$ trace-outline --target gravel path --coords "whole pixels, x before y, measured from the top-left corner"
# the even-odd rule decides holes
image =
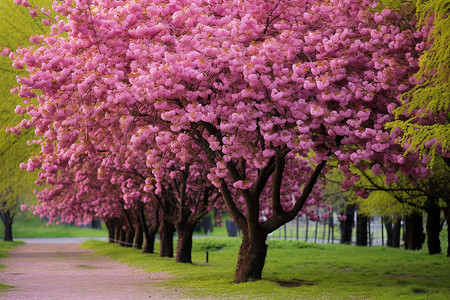
[[[0,283],[15,286],[0,293],[0,299],[28,300],[35,299],[56,299],[60,300],[81,299],[131,299],[135,300],[146,299],[178,299],[182,297],[155,284],[167,278],[167,274],[161,273],[149,274],[116,262],[108,258],[94,255],[91,250],[81,249],[78,244],[33,243],[19,246],[10,252],[9,258],[3,259],[0,263],[6,265],[6,270],[0,274]]]

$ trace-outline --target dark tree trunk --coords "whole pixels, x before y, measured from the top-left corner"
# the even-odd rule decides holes
[[[341,232],[341,243],[351,244],[352,238],[352,229],[354,226],[354,217],[355,207],[352,205],[350,205],[346,207],[345,213],[346,219],[343,223],[343,232]]]
[[[400,246],[400,235],[401,223],[401,219],[394,218],[390,217],[383,217],[383,222],[384,220],[385,227],[387,234],[387,241],[386,245],[390,247],[399,248]]]
[[[132,230],[128,229],[124,232],[126,232],[126,239],[125,243],[124,243],[126,247],[133,247],[134,244],[135,230]]]
[[[120,221],[118,220],[116,220],[114,226],[114,242],[116,243],[120,243],[121,237],[122,225]]]
[[[122,246],[126,246],[127,236],[127,234],[124,228],[121,226],[119,230],[119,244]]]
[[[138,202],[137,212],[136,210],[138,224],[142,228],[143,234],[143,242],[142,253],[154,253],[155,236],[159,226],[159,218],[155,217],[152,219],[147,220],[145,213],[144,207],[144,203]],[[157,216],[159,215],[159,206],[158,203],[155,207],[154,215]]]
[[[414,213],[405,217],[405,250],[417,250],[421,249],[425,238],[425,235],[423,231],[423,224],[422,213]]]
[[[440,215],[440,208],[438,204],[438,199],[432,197],[428,197],[427,202],[426,208],[427,216],[426,230],[427,234],[427,241],[429,255],[441,253],[441,248],[439,235],[441,230]]]
[[[151,221],[149,225],[147,222],[144,228],[147,228],[147,230],[144,229],[144,238],[145,236],[144,242],[143,253],[154,253],[154,247],[156,234],[158,231],[159,226],[159,222],[158,218],[153,218],[155,219]],[[144,222],[146,222],[145,219]]]
[[[368,233],[367,229],[368,225],[368,217],[363,215],[358,212],[357,215],[357,219],[356,238],[356,245],[359,246],[367,246],[368,244]]]
[[[191,252],[192,254],[192,237],[194,229],[196,224],[192,225],[193,224],[186,224],[187,222],[179,226],[178,225],[176,229],[178,236],[176,250],[176,256],[175,258],[176,262],[187,263],[192,263]]]
[[[175,230],[174,226],[169,222],[163,219],[161,219],[159,228],[160,238],[160,257],[173,257],[173,237]]]
[[[391,218],[387,217],[383,217],[383,221],[386,231],[387,235],[387,239],[386,244],[388,247],[393,247],[393,226],[392,228],[393,223]]]
[[[115,236],[114,235],[115,228],[114,226],[114,222],[110,220],[105,220],[105,224],[107,228],[108,232],[108,241],[111,243],[115,242],[114,241]]]
[[[3,241],[13,241],[12,226],[13,222],[13,218],[14,218],[11,214],[9,210],[8,210],[4,212],[2,210],[0,213],[0,217],[4,226],[4,234]]]
[[[396,248],[400,248],[401,234],[401,219],[397,219],[393,224],[392,231],[393,232],[392,239],[392,247]]]
[[[102,225],[101,220],[97,219],[95,219],[91,221],[92,227],[92,229],[102,229]]]
[[[134,240],[134,244],[133,247],[137,249],[142,249],[144,237],[143,233],[143,229],[141,223],[139,222],[137,222],[136,227]]]
[[[261,279],[266,256],[267,254],[267,246],[265,242],[268,235],[261,232],[257,233],[250,237],[247,231],[243,229],[242,234],[242,243],[239,250],[237,266],[235,276],[234,283],[239,283],[248,281],[252,281]]]
[[[144,240],[143,253],[154,253],[154,248],[156,233],[157,232],[156,230],[151,232],[145,233],[144,231]]]

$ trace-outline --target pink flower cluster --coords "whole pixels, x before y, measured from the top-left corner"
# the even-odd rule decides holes
[[[53,186],[39,193],[41,204],[36,211],[52,218],[58,213],[70,222],[75,213],[65,216],[65,210],[90,212],[82,217],[108,214],[107,205],[115,208],[161,196],[176,185],[189,187],[177,195],[179,202],[187,198],[197,208],[199,187],[219,188],[222,194],[229,192],[237,209],[246,215],[248,199],[256,199],[262,215],[269,217],[278,209],[272,204],[277,196],[285,211],[293,209],[310,179],[315,165],[333,158],[345,177],[342,188],[349,189],[360,179],[349,166],[365,169],[370,167],[375,175],[386,174],[386,183],[395,182],[398,171],[407,176],[424,177],[427,171],[416,155],[403,155],[404,149],[395,142],[400,133],[386,131],[385,124],[392,119],[391,110],[400,104],[400,94],[412,87],[411,76],[418,68],[417,47],[427,36],[413,32],[413,24],[405,24],[403,12],[387,10],[375,13],[376,1],[331,0],[251,1],[216,0],[174,1],[125,1],[77,0],[53,2],[52,10],[65,18],[56,16],[50,26],[51,34],[33,37],[34,46],[21,48],[10,55],[16,68],[26,68],[29,77],[18,76],[18,87],[12,90],[23,98],[25,106],[16,108],[16,113],[27,114],[31,118],[8,130],[18,134],[22,128],[36,127],[36,134],[43,136],[42,152],[24,165],[29,171],[42,167],[41,181]],[[322,198],[318,189],[313,189],[302,211],[316,218],[307,207],[320,205]],[[284,173],[282,181],[275,178],[275,171]],[[18,4],[28,6],[28,2],[16,0]],[[367,196],[362,189],[358,195]]]

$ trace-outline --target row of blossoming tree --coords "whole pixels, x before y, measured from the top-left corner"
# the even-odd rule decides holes
[[[9,129],[13,133],[33,127],[40,138],[32,142],[40,145],[42,151],[21,166],[29,171],[40,169],[38,183],[46,187],[38,193],[36,212],[52,221],[81,222],[100,216],[106,223],[111,234],[122,231],[132,240],[136,230],[144,231],[147,251],[152,251],[155,232],[160,229],[161,255],[170,255],[173,232],[178,232],[176,261],[191,262],[192,233],[198,220],[214,207],[224,207],[242,230],[242,243],[239,251],[235,282],[260,279],[267,251],[266,241],[267,235],[303,212],[317,220],[312,206],[323,206],[320,188],[321,175],[336,167],[344,173],[343,189],[354,188],[358,196],[365,197],[368,192],[353,185],[361,179],[350,166],[385,176],[387,184],[395,182],[399,172],[410,178],[421,178],[427,175],[426,162],[397,143],[401,138],[401,130],[386,131],[385,124],[393,119],[392,111],[401,104],[401,94],[417,84],[412,76],[418,69],[418,57],[427,46],[426,39],[427,25],[417,32],[411,11],[378,8],[376,1],[331,0],[327,1],[200,0],[190,1],[70,0],[54,1],[52,8],[33,7],[25,0],[14,2],[30,8],[30,13],[51,28],[49,34],[30,37],[33,46],[2,51],[12,59],[14,68],[25,68],[29,76],[17,78],[18,84],[12,91],[23,98],[24,105],[17,107],[16,112],[28,116],[20,124]],[[435,122],[446,121],[437,116]]]

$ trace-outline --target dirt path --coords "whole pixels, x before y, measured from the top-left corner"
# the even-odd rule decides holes
[[[155,284],[167,278],[165,274],[161,273],[149,274],[116,262],[108,258],[94,255],[92,251],[80,248],[78,244],[24,244],[10,252],[10,257],[1,261],[7,268],[0,275],[0,283],[7,284],[15,287],[0,293],[0,298],[13,300],[28,299],[56,299],[60,300],[81,299],[181,299],[180,295],[176,295]]]

